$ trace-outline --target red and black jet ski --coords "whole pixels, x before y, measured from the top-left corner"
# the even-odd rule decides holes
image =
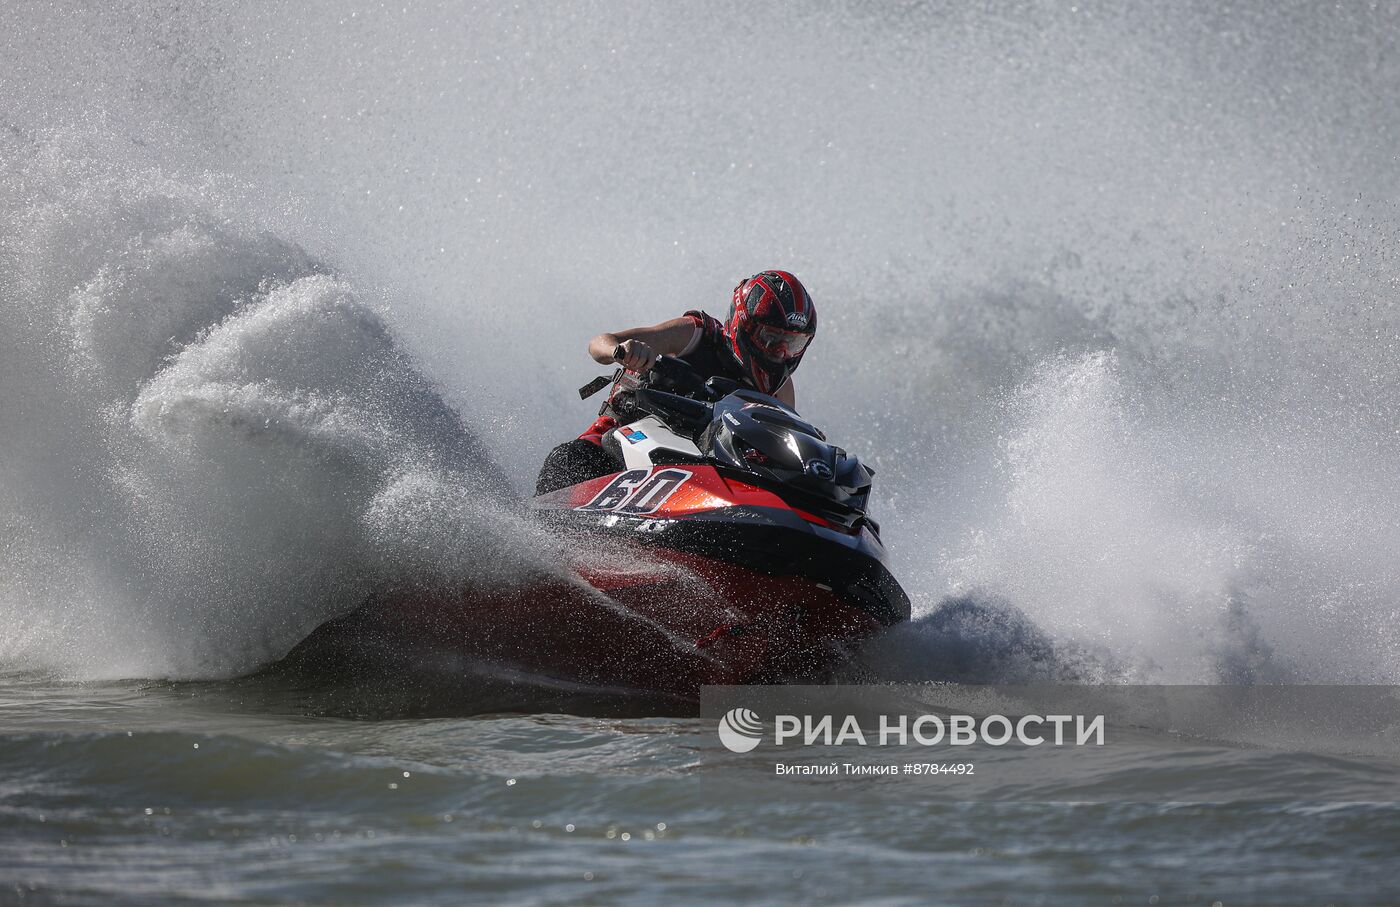
[[[703,383],[683,362],[663,357],[644,383],[612,401],[629,418],[602,438],[620,469],[533,498],[528,506],[538,520],[568,541],[569,558],[558,575],[483,596],[434,596],[381,603],[354,617],[360,625],[368,619],[446,650],[556,682],[695,699],[701,685],[773,682],[816,673],[842,657],[849,646],[910,616],[909,600],[887,568],[878,526],[866,513],[873,472],[778,400],[718,377]]]

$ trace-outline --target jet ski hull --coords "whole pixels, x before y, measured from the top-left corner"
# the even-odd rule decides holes
[[[379,646],[408,643],[416,650],[443,652],[551,681],[696,699],[701,685],[775,682],[816,673],[842,657],[850,645],[908,617],[908,600],[884,566],[878,534],[870,524],[843,526],[791,507],[776,495],[701,464],[634,470],[607,476],[536,498],[530,503],[537,518],[567,541],[570,562],[551,575],[533,577],[515,586],[461,593],[445,590],[390,596],[316,632],[322,640],[370,631]]]

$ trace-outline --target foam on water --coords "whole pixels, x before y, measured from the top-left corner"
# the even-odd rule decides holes
[[[1022,613],[1063,641],[1108,654],[1128,678],[1174,682],[1377,681],[1394,676],[1400,643],[1392,620],[1400,575],[1385,552],[1399,542],[1393,453],[1372,448],[1376,436],[1332,427],[1307,429],[1292,419],[1241,424],[1215,401],[1151,401],[1110,353],[1050,357],[1002,406],[1005,421],[995,465],[996,489],[985,517],[943,552],[940,562],[961,606],[968,597],[1015,603]],[[1001,634],[1008,625],[992,606],[989,619]],[[940,626],[944,604],[928,620]]]
[[[972,534],[954,562],[966,582],[985,583],[1011,596],[1049,626],[1074,628],[1077,636],[1157,664],[1167,680],[1340,679],[1379,681],[1400,668],[1393,613],[1400,588],[1400,573],[1385,552],[1400,542],[1395,455],[1379,445],[1378,426],[1310,425],[1282,411],[1247,421],[1209,402],[1172,400],[1165,412],[1119,374],[1111,357],[1100,355],[1048,362],[1018,394],[1003,460],[1008,487],[1003,506],[987,528]]]

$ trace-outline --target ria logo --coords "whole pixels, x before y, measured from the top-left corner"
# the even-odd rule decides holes
[[[761,742],[763,725],[761,720],[755,712],[745,708],[730,709],[718,722],[718,735],[723,745],[732,752],[741,754],[751,752]]]
[[[809,316],[804,312],[793,312],[787,315],[786,320],[789,327],[800,329],[804,329],[808,326]]]

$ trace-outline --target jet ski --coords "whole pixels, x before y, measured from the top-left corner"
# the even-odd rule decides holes
[[[616,458],[617,470],[536,496],[527,503],[534,519],[567,542],[568,560],[556,574],[483,595],[423,595],[374,603],[342,622],[432,649],[494,664],[548,682],[696,700],[702,685],[759,683],[811,678],[843,659],[858,642],[910,617],[910,601],[888,569],[879,526],[867,513],[874,472],[779,400],[719,377],[703,381],[679,360],[663,356],[646,379],[613,401],[629,418],[603,436],[603,448]]]

